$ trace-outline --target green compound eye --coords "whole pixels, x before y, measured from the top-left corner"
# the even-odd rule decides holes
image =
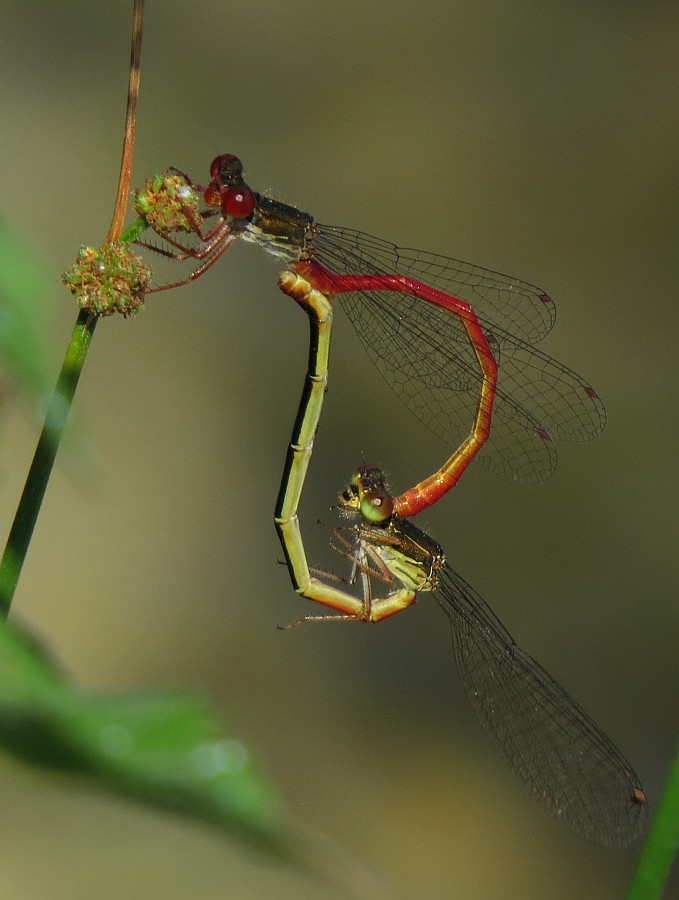
[[[390,494],[382,491],[368,491],[361,500],[360,509],[361,513],[364,519],[368,522],[375,525],[384,525],[391,519],[393,512],[393,499]]]

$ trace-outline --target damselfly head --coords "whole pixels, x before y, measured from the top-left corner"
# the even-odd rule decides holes
[[[248,220],[255,210],[257,199],[256,194],[247,186],[242,177],[243,167],[241,161],[232,154],[224,154],[217,157],[211,162],[210,171],[212,180],[204,192],[204,199],[208,206],[220,208],[223,216],[239,220]]]
[[[392,495],[386,490],[383,472],[377,467],[369,465],[363,465],[354,472],[348,485],[341,493],[339,499],[339,509],[345,512],[359,512],[366,523],[378,526],[386,526],[392,517],[394,505]]]

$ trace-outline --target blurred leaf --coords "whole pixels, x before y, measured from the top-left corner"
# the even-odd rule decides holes
[[[30,246],[13,233],[7,223],[0,219],[0,366],[11,382],[18,386],[21,393],[36,398],[44,394],[48,383],[44,337],[45,318],[48,298],[53,288],[42,268],[41,262]]]
[[[84,776],[99,785],[163,808],[178,810],[223,827],[238,836],[278,854],[287,852],[282,836],[280,806],[274,791],[253,765],[246,747],[237,740],[226,736],[205,703],[191,696],[161,693],[136,694],[119,697],[89,697],[72,685],[46,657],[43,650],[15,626],[1,625],[0,630],[0,746],[28,764]]]

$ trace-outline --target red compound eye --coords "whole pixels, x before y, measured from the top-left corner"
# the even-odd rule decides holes
[[[222,191],[221,203],[223,212],[236,219],[244,219],[249,217],[253,213],[255,206],[255,197],[248,187],[240,187],[238,188],[231,188]]]
[[[220,190],[218,185],[213,181],[206,189],[204,193],[204,200],[209,206],[216,207],[221,207],[222,201]]]
[[[241,161],[234,154],[223,154],[215,158],[212,162],[210,168],[210,174],[212,179],[218,181],[222,184],[232,183],[233,178],[238,178],[242,175],[243,167]]]

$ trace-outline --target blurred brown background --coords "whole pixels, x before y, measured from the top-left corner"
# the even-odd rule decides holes
[[[558,473],[543,487],[520,487],[476,467],[444,503],[420,517],[517,638],[557,677],[632,759],[654,804],[679,733],[676,509],[678,497],[676,372],[679,121],[678,10],[672,3],[540,2],[236,2],[148,2],[135,183],[172,163],[202,180],[214,154],[240,154],[251,186],[329,221],[480,263],[546,287],[557,301],[559,322],[543,349],[589,377],[606,402],[610,420],[602,437],[590,446],[563,448]],[[446,623],[432,600],[378,628],[316,626],[280,634],[274,626],[313,611],[291,591],[272,523],[273,505],[306,362],[307,319],[276,287],[276,265],[255,248],[237,245],[204,279],[184,291],[153,297],[139,319],[101,322],[76,400],[97,458],[82,480],[77,457],[64,455],[49,490],[15,603],[15,613],[43,636],[79,683],[104,692],[166,683],[196,688],[212,697],[229,729],[251,746],[299,820],[335,838],[407,898],[617,898],[623,894],[639,849],[616,852],[593,848],[550,821],[504,767],[474,717],[457,678]],[[130,3],[25,3],[4,2],[0,38],[2,211],[18,231],[36,244],[55,283],[50,341],[55,375],[76,314],[58,279],[81,243],[100,243],[107,231],[118,170],[126,81]],[[337,898],[343,892],[260,861],[201,826],[20,769],[0,760],[0,889],[4,898]],[[399,488],[437,465],[447,449],[404,409],[368,361],[345,318],[338,316],[329,394],[301,514],[312,558],[332,565],[316,522],[361,458],[384,465]],[[0,460],[3,534],[10,524],[37,436],[35,423],[16,410],[6,424]]]

